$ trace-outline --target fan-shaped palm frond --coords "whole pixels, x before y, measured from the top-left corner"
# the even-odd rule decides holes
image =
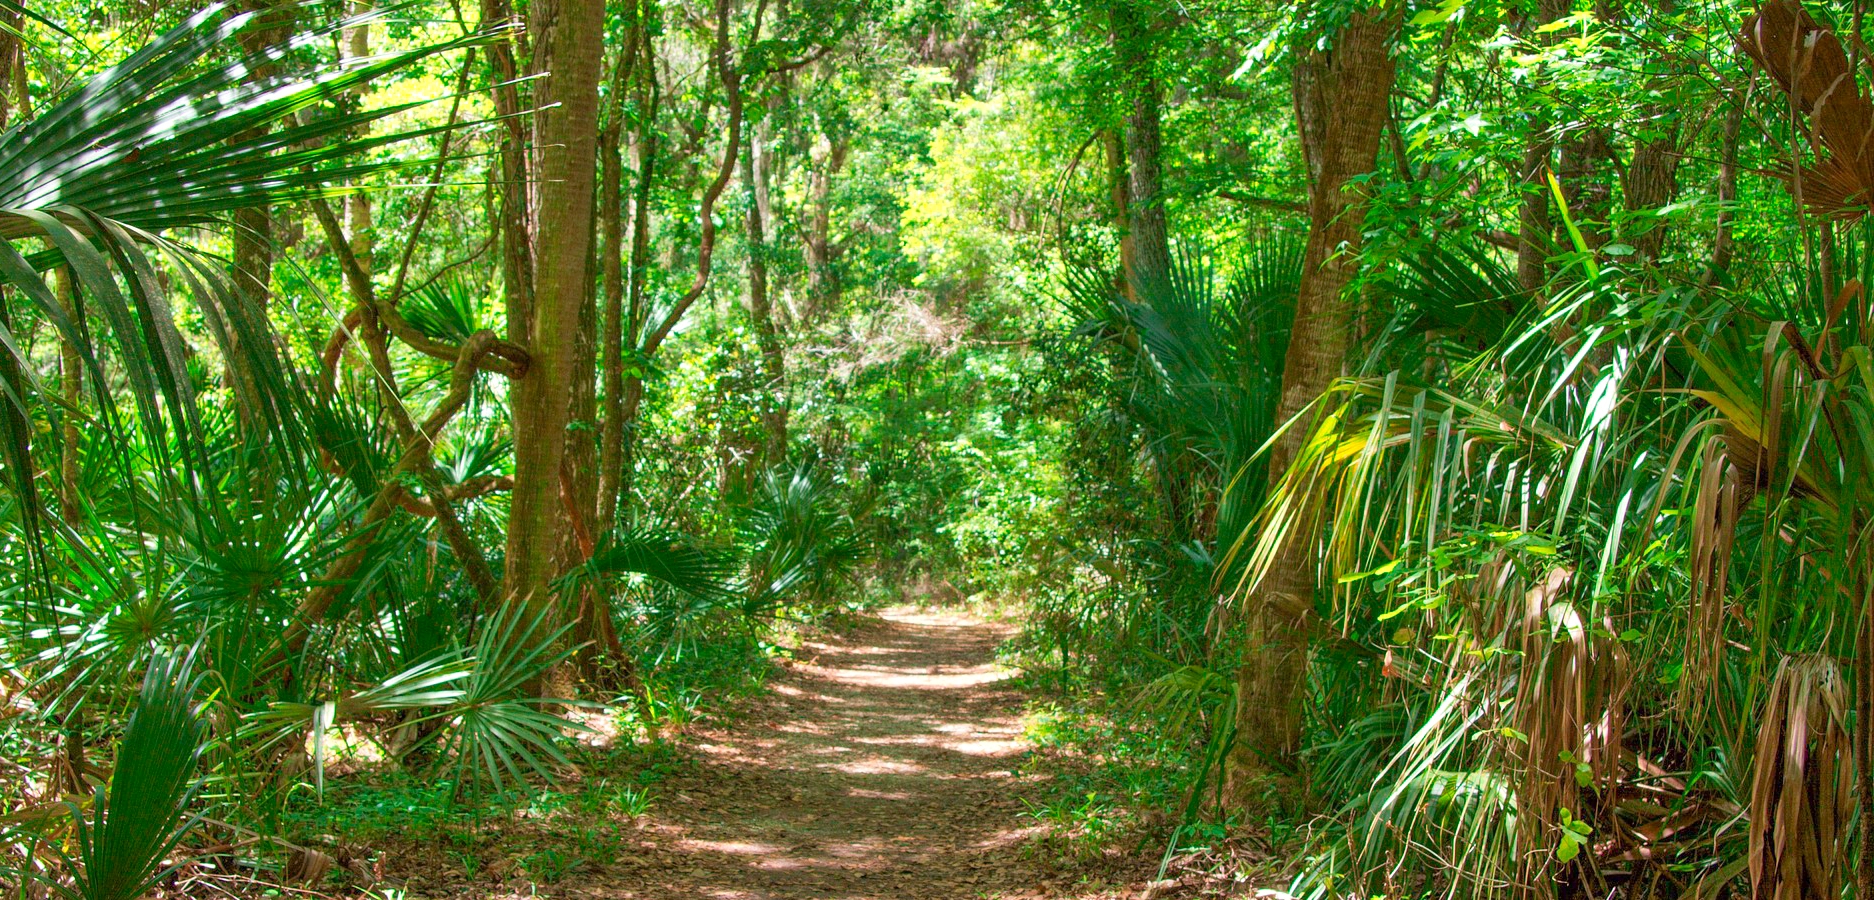
[[[194,673],[194,653],[158,653],[144,678],[142,692],[128,722],[108,789],[100,787],[93,796],[89,818],[76,804],[71,806],[76,828],[77,855],[71,859],[74,886],[64,891],[81,900],[137,900],[163,875],[171,853],[190,828],[184,812],[196,785],[195,770],[201,747],[201,726],[193,706],[199,679]]]
[[[492,327],[483,311],[488,307],[485,291],[477,291],[464,279],[451,277],[442,279],[417,289],[401,300],[399,310],[410,325],[426,336],[456,344],[464,343],[476,332]]]
[[[337,193],[336,181],[422,163],[418,160],[353,162],[359,153],[426,133],[410,130],[357,139],[367,126],[416,104],[315,115],[320,106],[373,79],[432,54],[471,46],[479,36],[347,65],[327,65],[302,73],[255,78],[253,70],[382,14],[343,20],[299,34],[255,57],[240,51],[234,38],[253,18],[217,5],[200,12],[0,136],[0,283],[17,288],[25,306],[0,310],[0,376],[10,407],[22,411],[34,397],[63,402],[40,389],[15,333],[17,317],[29,309],[79,352],[106,428],[117,428],[102,344],[89,328],[92,318],[105,324],[110,348],[159,468],[197,472],[205,452],[186,345],[158,271],[164,266],[194,300],[223,361],[241,375],[231,380],[244,407],[289,452],[304,449],[307,426],[299,406],[311,392],[300,389],[264,316],[242,300],[221,266],[160,233],[176,226],[205,224],[236,208]],[[20,415],[0,415],[0,439],[7,451],[9,477],[29,516],[40,511]],[[59,266],[72,274],[72,307],[61,302],[45,276]],[[208,485],[212,478],[181,478],[184,485]]]
[[[1190,536],[1205,541],[1214,533],[1234,534],[1258,505],[1266,478],[1260,476],[1255,453],[1272,433],[1304,243],[1289,231],[1271,230],[1257,239],[1237,265],[1224,274],[1212,256],[1189,249],[1180,250],[1163,292],[1130,300],[1097,273],[1084,270],[1068,274],[1065,307],[1083,322],[1076,331],[1114,343],[1134,363],[1125,408],[1148,433],[1163,488],[1173,496],[1168,508],[1183,509]],[[1191,494],[1212,494],[1210,501],[1192,502]]]
[[[641,526],[624,526],[609,537],[583,566],[568,576],[574,579],[607,579],[633,575],[645,577],[667,587],[707,600],[726,600],[740,593],[736,577],[739,561],[734,551],[703,546],[687,536],[660,528]]]
[[[772,469],[764,473],[743,525],[744,540],[750,548],[750,572],[747,613],[760,615],[791,596],[800,595],[817,602],[829,599],[833,590],[844,583],[865,554],[865,546],[850,517],[838,505],[837,486],[809,462]]]
[[[1472,244],[1460,244],[1455,247],[1438,244],[1402,261],[1405,272],[1383,287],[1398,306],[1418,313],[1417,327],[1442,329],[1475,350],[1498,345],[1517,317],[1528,311],[1532,299],[1517,281],[1515,274],[1497,256]]]

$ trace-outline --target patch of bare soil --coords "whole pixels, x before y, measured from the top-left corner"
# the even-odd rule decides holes
[[[1025,851],[1035,823],[1021,815],[1023,780],[1014,772],[1024,748],[1020,738],[1021,695],[1004,685],[1007,674],[994,666],[994,648],[1007,631],[959,612],[893,609],[841,636],[810,641],[773,684],[772,692],[728,727],[699,729],[690,736],[700,763],[660,785],[656,808],[621,856],[554,893],[652,900],[782,900],[786,898],[945,900],[960,898],[1007,900],[1059,896],[1059,877]]]

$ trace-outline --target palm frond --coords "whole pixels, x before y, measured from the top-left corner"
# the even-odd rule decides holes
[[[193,706],[199,679],[194,673],[194,652],[157,654],[146,675],[139,700],[128,722],[108,789],[99,788],[93,798],[89,818],[77,805],[72,806],[78,850],[74,859],[72,896],[86,900],[137,900],[176,863],[166,862],[191,825],[185,817],[187,805],[197,783],[195,773],[201,746],[201,725]]]

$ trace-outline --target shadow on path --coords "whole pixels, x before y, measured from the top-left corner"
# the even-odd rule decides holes
[[[994,648],[1007,632],[959,612],[893,609],[846,635],[805,644],[800,661],[784,670],[772,684],[773,693],[726,729],[698,731],[692,742],[701,755],[701,769],[660,788],[654,820],[643,833],[652,852],[605,895],[646,900],[802,898],[904,900],[1040,897],[1042,876],[1021,851],[1031,828],[1018,799],[1021,695],[1001,684],[1006,675],[993,665]]]

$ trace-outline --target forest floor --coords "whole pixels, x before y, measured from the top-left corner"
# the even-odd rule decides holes
[[[396,805],[370,816],[375,874],[402,893],[377,896],[663,900],[1137,900],[1199,896],[1258,896],[1220,866],[1174,864],[1174,878],[1154,883],[1164,836],[1107,842],[1089,857],[1063,857],[1046,816],[1036,814],[1058,790],[1059,763],[1024,740],[1024,714],[1031,698],[996,660],[996,650],[1015,630],[954,608],[898,607],[864,615],[839,628],[813,628],[775,669],[765,689],[640,750],[630,749],[502,820],[438,830]],[[614,805],[619,784],[649,783],[649,807],[625,814]],[[336,817],[357,824],[372,804],[362,799]]]
[[[808,639],[763,696],[727,727],[699,728],[688,737],[703,763],[663,785],[662,799],[640,832],[642,851],[600,884],[578,886],[610,897],[658,899],[766,900],[788,898],[901,898],[915,900],[1083,896],[1064,884],[1073,877],[1049,871],[1027,849],[1038,825],[1023,814],[1023,797],[1042,776],[1020,776],[1022,695],[1003,684],[1008,674],[995,665],[995,649],[1009,631],[959,611],[898,608],[864,620],[852,631]]]

